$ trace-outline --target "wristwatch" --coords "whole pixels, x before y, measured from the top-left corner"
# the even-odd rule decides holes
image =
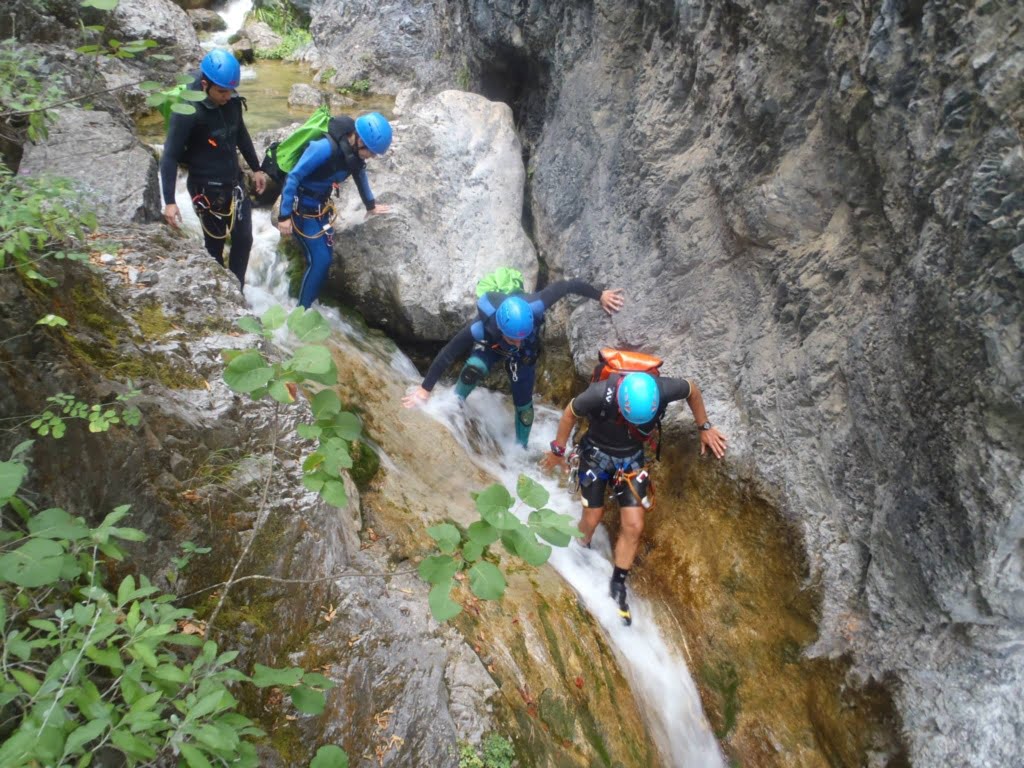
[[[708,421],[706,421],[698,426],[698,430],[703,431],[707,431],[711,429],[713,425]]]
[[[565,454],[565,447],[553,439],[550,444],[550,449],[551,453],[558,457],[563,457]]]

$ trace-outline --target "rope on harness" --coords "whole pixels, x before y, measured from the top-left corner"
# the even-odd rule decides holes
[[[318,221],[322,218],[329,217],[329,221],[323,225],[318,233],[314,235],[307,235],[303,233],[300,227],[294,227],[293,232],[304,239],[311,240],[318,239],[327,236],[328,231],[332,228],[337,216],[337,212],[332,199],[328,201],[314,214],[306,214],[299,211],[293,211],[292,217],[298,216],[305,219],[317,219]]]
[[[617,470],[613,481],[615,485],[626,483],[634,498],[638,500],[645,509],[649,509],[653,508],[655,499],[654,494],[654,487],[653,480],[649,479],[649,475],[646,469],[643,468],[630,471],[622,469]],[[638,482],[642,482],[646,479],[649,480],[648,486],[648,494],[642,497],[634,484],[633,480],[638,478]]]
[[[237,211],[237,203],[241,198],[241,188],[236,186],[232,191],[228,211],[218,211],[214,210],[207,195],[201,191],[192,198],[192,204],[205,235],[212,239],[219,240],[225,240],[229,237],[234,225]],[[205,218],[208,215],[221,220],[227,219],[228,221],[223,235],[214,234],[206,227]]]

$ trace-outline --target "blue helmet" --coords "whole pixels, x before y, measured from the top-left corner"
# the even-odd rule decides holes
[[[623,377],[619,383],[617,393],[617,401],[619,409],[625,419],[635,425],[643,425],[653,420],[658,411],[660,403],[660,394],[657,382],[654,377],[646,373],[631,373]]]
[[[524,339],[530,335],[534,326],[534,319],[533,312],[529,304],[522,298],[518,296],[511,296],[502,301],[497,311],[496,316],[498,328],[505,337],[517,340]]]
[[[240,65],[234,55],[226,49],[213,49],[201,60],[200,69],[203,77],[212,84],[220,87],[234,89],[240,84]]]
[[[355,124],[356,132],[365,145],[373,154],[378,155],[385,153],[391,144],[393,132],[389,121],[377,111],[356,117]]]

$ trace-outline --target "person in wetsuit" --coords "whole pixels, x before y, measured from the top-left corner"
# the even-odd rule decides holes
[[[515,425],[517,442],[526,448],[533,421],[533,394],[536,362],[540,351],[539,333],[545,311],[562,298],[571,293],[599,301],[605,312],[610,315],[623,308],[624,300],[621,289],[600,290],[580,279],[557,281],[536,293],[509,296],[495,292],[486,293],[478,302],[479,315],[477,320],[462,330],[438,353],[419,387],[403,399],[403,405],[408,408],[427,401],[433,388],[442,374],[455,361],[465,355],[470,355],[462,369],[456,387],[457,397],[465,399],[498,361],[502,359],[510,381],[516,418]]]
[[[368,213],[374,215],[391,212],[389,206],[376,203],[366,173],[366,159],[385,153],[392,142],[392,129],[389,122],[379,113],[370,113],[354,119],[343,115],[331,119],[327,136],[310,142],[288,176],[282,192],[278,228],[283,236],[293,235],[304,252],[307,266],[300,289],[299,302],[307,310],[317,298],[328,275],[333,253],[333,227],[334,206],[329,202],[334,187],[351,176]]]
[[[567,441],[578,418],[588,418],[591,426],[576,448],[579,459],[578,473],[583,511],[579,526],[583,547],[589,547],[592,536],[603,515],[605,493],[609,481],[620,508],[620,532],[615,544],[610,593],[626,626],[632,623],[626,595],[626,580],[634,560],[643,528],[645,510],[653,507],[653,494],[645,464],[644,445],[653,435],[670,402],[686,399],[697,423],[702,455],[709,449],[719,460],[725,455],[727,438],[708,421],[702,396],[696,384],[687,380],[655,376],[645,373],[612,374],[605,380],[595,382],[570,402],[563,413],[550,451],[541,462],[548,470],[559,464],[564,467]]]
[[[205,56],[191,90],[205,90],[207,99],[194,104],[195,113],[187,115],[172,112],[160,166],[165,207],[164,218],[175,229],[180,226],[181,217],[175,198],[177,167],[181,163],[188,168],[187,187],[204,232],[204,244],[211,256],[222,266],[225,241],[230,237],[229,267],[244,289],[245,276],[253,241],[250,200],[243,187],[237,155],[239,151],[254,173],[254,185],[258,195],[265,190],[268,178],[259,168],[260,163],[243,118],[244,100],[235,91],[240,79],[240,67],[233,54],[223,49],[214,49]]]

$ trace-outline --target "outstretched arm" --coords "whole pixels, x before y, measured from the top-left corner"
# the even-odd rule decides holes
[[[563,455],[559,456],[552,451],[547,453],[541,460],[541,465],[545,470],[550,470],[559,465],[565,466],[566,462],[564,454],[570,434],[577,421],[577,417],[571,401],[564,411],[560,420],[557,432],[553,443],[562,449]]]
[[[473,345],[472,326],[467,326],[448,342],[435,358],[428,370],[420,387],[402,399],[403,407],[410,408],[427,401],[432,390],[441,376],[456,359],[469,352]]]
[[[697,425],[701,444],[701,455],[704,455],[709,448],[716,458],[720,459],[725,455],[727,439],[725,435],[713,426],[706,430],[699,428],[708,422],[707,414],[701,393],[696,383],[690,382],[690,393],[687,398],[687,402],[692,412]]]
[[[542,302],[544,310],[549,308],[560,299],[571,293],[599,301],[604,311],[610,315],[620,310],[624,304],[623,290],[619,289],[600,290],[580,278],[553,282],[536,295],[536,299]]]

